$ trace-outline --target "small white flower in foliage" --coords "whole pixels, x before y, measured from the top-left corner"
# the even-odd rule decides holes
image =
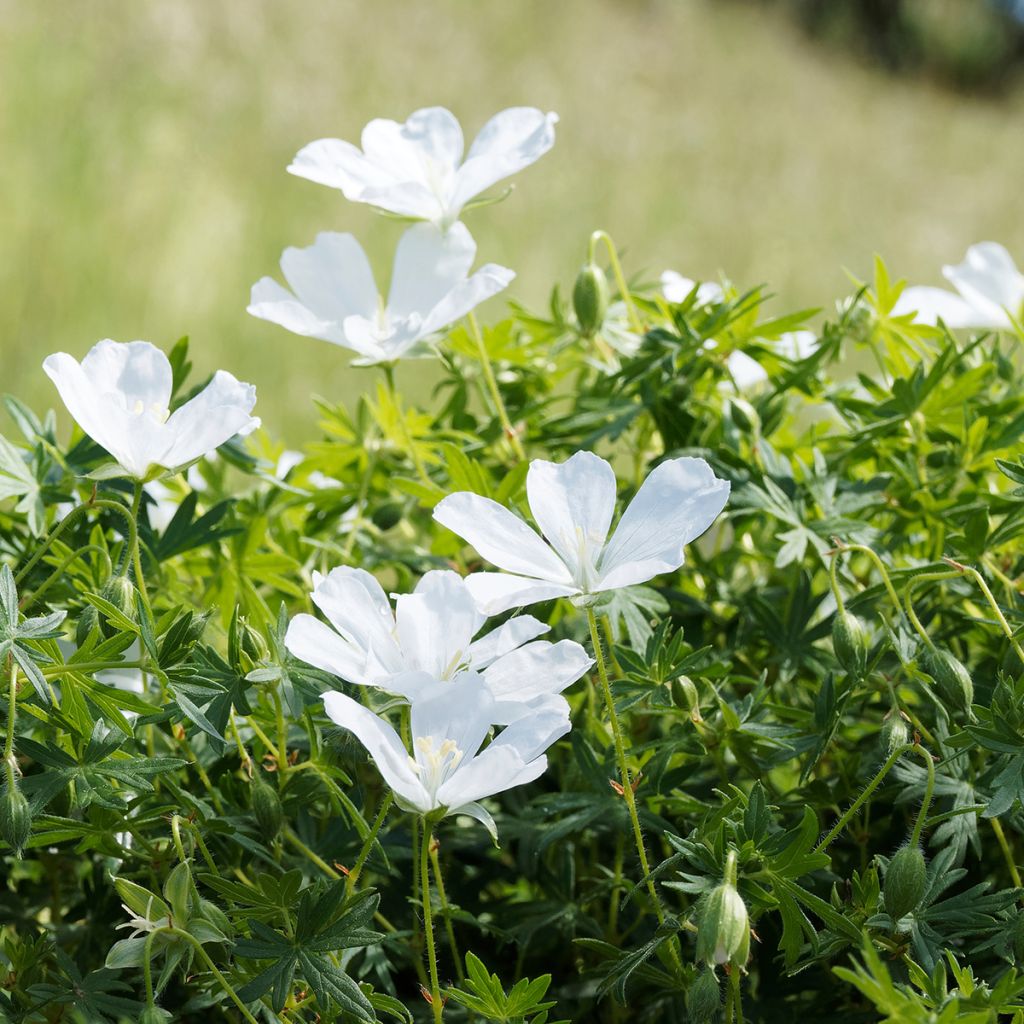
[[[93,347],[80,364],[67,353],[54,353],[44,361],[43,368],[55,384],[64,403],[83,431],[112,455],[126,475],[142,481],[186,466],[238,435],[249,433],[260,425],[259,419],[250,415],[256,400],[255,386],[240,382],[227,371],[217,371],[205,389],[171,413],[173,371],[163,351],[143,340],[126,343],[103,340]]]
[[[320,139],[301,149],[287,170],[296,175],[341,190],[349,200],[368,204],[405,217],[432,222],[445,229],[457,221],[464,206],[486,189],[535,162],[554,145],[557,115],[532,108],[510,108],[496,115],[485,124],[464,159],[464,138],[457,118],[445,108],[435,107],[415,111],[404,124],[385,119],[374,119],[362,132],[362,149],[339,139]]]
[[[358,702],[336,691],[324,694],[325,712],[336,724],[352,732],[368,752],[402,808],[426,815],[436,811],[473,816],[495,834],[494,821],[478,801],[537,779],[547,768],[546,749],[571,729],[567,704],[561,697],[549,698],[540,708],[508,725],[481,751],[494,719],[494,699],[480,678],[468,671],[435,692],[433,696],[412,703],[410,714],[411,753],[391,725]]]
[[[665,270],[661,276],[662,292],[668,301],[674,303],[682,303],[696,287],[695,301],[697,305],[708,305],[722,302],[724,298],[724,290],[720,284],[713,282],[703,282],[699,283],[672,270]]]
[[[352,234],[328,232],[319,234],[311,247],[286,249],[280,263],[290,291],[268,276],[253,285],[248,313],[277,324],[297,334],[327,341],[358,353],[360,365],[388,362],[429,351],[424,344],[429,338],[508,286],[515,272],[495,264],[486,264],[470,276],[477,246],[465,225],[457,224],[445,234],[427,223],[409,228],[398,242],[388,297],[383,299],[364,251]]]
[[[915,322],[934,325],[941,319],[949,328],[980,328],[1013,329],[1012,319],[1024,317],[1024,278],[1006,249],[996,242],[981,242],[970,247],[962,264],[943,266],[943,274],[957,292],[926,286],[909,287],[903,291],[892,310],[894,316],[914,314]]]
[[[506,724],[578,680],[593,663],[581,645],[568,639],[556,643],[535,639],[551,628],[531,616],[517,616],[475,640],[486,619],[478,610],[463,578],[451,571],[428,571],[411,594],[397,595],[394,610],[376,578],[364,570],[340,566],[325,576],[314,573],[313,601],[330,622],[330,626],[309,614],[298,614],[289,625],[285,643],[293,656],[355,684],[372,686],[403,697],[413,703],[432,696],[469,671],[493,696],[493,723]]]
[[[436,505],[433,518],[466,540],[486,559],[505,572],[471,574],[466,583],[484,614],[497,614],[510,608],[558,597],[588,595],[641,583],[660,574],[678,569],[684,560],[683,546],[703,534],[722,511],[729,494],[729,482],[717,478],[706,461],[694,458],[677,458],[663,461],[649,475],[623,513],[611,538],[607,539],[616,503],[616,478],[610,464],[590,452],[579,452],[562,464],[533,460],[527,474],[527,493],[530,509],[543,537],[512,512],[492,500],[470,492],[451,494]]]

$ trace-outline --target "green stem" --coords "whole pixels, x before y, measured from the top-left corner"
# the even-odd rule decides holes
[[[395,384],[394,373],[394,366],[391,362],[382,364],[387,386],[394,409],[396,420],[401,438],[406,446],[421,481],[429,487],[433,487],[433,483],[417,450],[413,439],[408,429]]]
[[[433,841],[432,827],[425,820],[420,852],[420,888],[429,972],[431,1005],[435,1024],[442,1024],[443,1005],[441,999],[436,952],[434,939],[429,872],[429,858],[428,849]]]
[[[476,345],[486,384],[505,435],[511,445],[516,458],[520,461],[525,461],[526,455],[517,433],[512,424],[500,392],[487,349],[477,321],[472,311],[467,316],[470,332]]]
[[[993,817],[990,821],[1008,867],[1014,886],[1020,888],[1024,887],[1021,876],[1014,859],[1013,853],[1001,824],[997,818]]]
[[[644,330],[624,276],[618,256],[617,250],[611,237],[604,230],[599,230],[592,233],[589,245],[589,262],[595,263],[596,249],[599,242],[603,242],[609,255],[610,263],[617,286],[621,296],[626,305],[629,318],[633,330],[638,334],[643,335]]]
[[[154,618],[142,568],[140,545],[137,530],[137,526],[143,490],[143,483],[136,479],[131,512],[131,516],[136,528],[131,543],[133,565],[136,583],[144,607],[149,618]]]
[[[895,764],[905,753],[920,749],[927,756],[927,752],[914,743],[907,743],[895,749],[859,796],[814,849],[815,853],[823,852],[847,825],[850,820],[878,787]]]
[[[837,552],[859,552],[870,558],[876,567],[882,579],[884,585],[894,606],[899,614],[903,614],[903,606],[893,585],[885,565],[874,550],[864,545],[858,544],[848,544],[833,538],[837,548]],[[835,590],[835,582],[832,586]]]
[[[635,844],[648,893],[660,925],[665,923],[665,914],[651,874],[629,770],[623,735],[614,702],[595,613],[589,606],[586,611],[602,692],[611,727],[622,787],[622,794],[626,802],[632,827]],[[675,942],[670,942],[669,946],[678,974],[683,970]]]
[[[174,813],[171,818],[171,827],[174,846],[180,861],[185,864],[189,859],[185,852],[181,836],[180,823],[180,816]]]
[[[69,566],[75,561],[86,554],[95,553],[106,554],[105,550],[98,545],[87,545],[69,553],[65,558],[33,593],[23,596],[19,601],[19,608],[25,609],[41,599],[42,595],[56,582],[63,578]]]
[[[75,522],[88,511],[95,509],[113,511],[124,517],[128,530],[127,541],[129,548],[135,548],[137,533],[135,519],[124,505],[114,501],[90,499],[89,501],[72,509],[51,531],[42,544],[15,577],[15,582],[19,587],[22,582],[43,557],[52,544]]]
[[[157,931],[150,931],[147,935],[145,940],[143,966],[147,1006],[154,1006],[155,1002],[155,998],[152,977],[152,947]]]
[[[429,845],[429,852],[434,878],[436,883],[450,950],[454,961],[457,978],[460,985],[464,983],[465,979],[460,952],[456,940],[451,915],[451,909],[447,897],[441,870],[439,856],[439,845],[437,841],[432,841]]]
[[[923,759],[927,772],[927,780],[925,792],[911,838],[911,845],[917,847],[920,843],[922,834],[927,818],[935,787],[935,769],[933,759],[929,752],[919,745],[915,745],[914,749]]]
[[[370,831],[365,838],[361,849],[354,866],[349,873],[346,884],[349,894],[354,891],[359,877],[371,850],[377,839],[378,834],[392,805],[393,799],[393,793],[389,790],[382,802]]]
[[[733,964],[729,972],[729,984],[732,994],[732,1002],[736,1024],[744,1024],[744,1016],[742,1008],[741,977],[740,969]]]
[[[18,670],[17,663],[12,655],[8,655],[8,660],[10,671],[8,690],[8,710],[7,729],[4,744],[4,759],[9,785],[12,790],[15,784],[13,750],[17,708],[17,686]]]
[[[174,927],[162,929],[188,942],[199,955],[218,982],[245,1018],[251,1024],[259,1024],[258,1020],[251,1014],[228,981],[220,971],[206,952],[201,943],[189,933]]]
[[[952,570],[917,574],[908,581],[904,591],[904,603],[907,614],[914,628],[918,633],[928,648],[933,648],[934,644],[916,614],[913,605],[912,595],[914,590],[920,583],[932,581],[941,581],[955,578],[961,575],[959,571]]]
[[[972,567],[964,565],[947,558],[943,560],[960,572],[970,576],[977,584],[982,591],[1003,631],[1021,662],[1024,666],[1024,650],[1016,639],[1013,631],[1002,612],[985,580],[978,571]]]

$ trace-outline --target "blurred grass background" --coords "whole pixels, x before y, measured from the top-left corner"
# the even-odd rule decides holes
[[[922,283],[940,283],[939,268],[980,238],[1003,241],[1024,263],[1024,92],[997,99],[961,97],[923,81],[892,77],[811,42],[773,8],[711,0],[521,0],[515,3],[222,0],[0,0],[0,387],[43,407],[57,400],[39,367],[46,353],[65,349],[80,358],[99,337],[168,343],[187,332],[199,370],[223,366],[260,387],[259,411],[271,432],[301,442],[313,427],[310,393],[349,399],[373,379],[349,366],[345,352],[250,318],[245,312],[250,284],[276,267],[286,244],[308,244],[318,230],[353,230],[371,252],[383,287],[400,227],[326,189],[286,174],[285,165],[304,143],[325,135],[355,140],[371,116],[405,117],[416,107],[441,103],[460,116],[469,142],[488,116],[508,105],[532,104],[561,114],[556,148],[522,175],[509,201],[468,215],[482,257],[518,270],[510,295],[539,307],[555,282],[572,283],[591,229],[604,226],[626,251],[627,270],[653,278],[668,265],[697,278],[724,272],[742,286],[766,281],[778,295],[776,308],[830,304],[850,288],[842,268],[867,276],[873,251],[882,252],[894,273]],[[501,300],[492,300],[483,316],[500,316]]]

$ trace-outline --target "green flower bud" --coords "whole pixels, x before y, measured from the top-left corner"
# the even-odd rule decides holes
[[[721,1009],[721,998],[719,981],[713,968],[708,966],[699,975],[686,991],[685,1000],[687,1012],[690,1019],[698,1024],[715,1020]]]
[[[730,851],[726,864],[723,882],[713,889],[706,899],[700,917],[697,936],[697,958],[710,966],[730,963],[743,965],[749,957],[750,926],[746,906],[736,887],[736,851]]]
[[[164,897],[171,909],[171,919],[177,926],[182,927],[188,920],[190,916],[192,881],[190,870],[187,862],[181,862],[172,869],[164,885],[163,892]]]
[[[138,1018],[139,1024],[171,1024],[173,1017],[169,1012],[154,1005],[148,1005]]]
[[[382,505],[371,513],[371,519],[375,527],[382,531],[386,531],[394,527],[401,520],[403,512],[403,505],[398,502],[389,502]]]
[[[207,624],[212,614],[211,610],[203,613],[194,615],[186,633],[186,644],[191,645],[198,643],[202,638]]]
[[[575,282],[573,292],[573,306],[582,336],[588,338],[593,336],[600,328],[606,317],[609,300],[609,285],[604,272],[594,263],[587,263],[580,271]]]
[[[124,574],[109,578],[101,593],[101,597],[113,605],[127,617],[134,619],[136,611],[135,596],[136,592],[133,584]]]
[[[99,625],[99,618],[97,610],[94,605],[90,604],[84,608],[77,622],[75,635],[76,643],[79,647],[84,645],[93,628]]]
[[[255,665],[269,657],[269,651],[266,641],[260,632],[243,620],[240,622],[239,635],[241,650]]]
[[[909,742],[910,738],[910,731],[909,724],[904,714],[897,710],[892,710],[887,715],[883,723],[882,732],[882,738],[888,754],[892,754],[895,750]]]
[[[699,692],[692,679],[686,676],[681,676],[671,682],[671,693],[676,706],[687,710],[692,721],[698,722],[703,720],[700,711]]]
[[[833,648],[837,659],[845,671],[856,678],[860,678],[866,673],[870,642],[868,631],[860,619],[845,610],[836,612],[833,620],[832,633]]]
[[[32,819],[29,803],[17,782],[9,779],[0,798],[0,836],[13,850],[16,856],[20,856],[30,834]]]
[[[887,912],[894,922],[899,920],[916,908],[924,894],[927,876],[925,857],[919,846],[907,845],[898,850],[889,863],[884,880],[883,893]]]
[[[201,917],[213,925],[226,936],[230,936],[232,932],[232,927],[229,919],[222,909],[215,904],[200,897],[198,911]]]
[[[944,701],[955,709],[964,712],[968,710],[973,702],[974,690],[970,674],[964,665],[955,657],[946,651],[933,647],[927,653],[924,659],[924,667],[934,680],[940,695]]]
[[[751,403],[741,398],[733,396],[729,400],[728,406],[731,419],[738,429],[749,434],[755,434],[759,432],[761,423],[759,415]]]
[[[277,835],[283,822],[283,812],[277,790],[258,776],[253,779],[251,794],[251,806],[258,825],[265,839],[270,839]]]

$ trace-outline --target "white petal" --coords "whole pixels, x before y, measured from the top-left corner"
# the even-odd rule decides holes
[[[521,519],[495,501],[470,492],[458,492],[441,500],[432,511],[434,519],[461,537],[485,559],[504,570],[562,584],[571,584],[571,577],[566,567],[540,537]]]
[[[358,201],[362,192],[367,188],[399,183],[394,175],[387,169],[373,163],[356,146],[338,139],[324,138],[313,142],[301,149],[287,169],[290,173],[327,186],[340,189],[349,200]]]
[[[515,273],[509,269],[489,262],[482,267],[471,276],[454,287],[429,313],[424,320],[420,332],[420,337],[425,337],[450,325],[491,297],[504,290],[515,277]]]
[[[302,305],[323,321],[340,323],[348,316],[357,315],[373,319],[377,312],[379,295],[369,262],[360,244],[350,233],[321,232],[311,246],[304,248],[288,247],[281,257],[281,268],[289,285]]]
[[[372,120],[364,130],[362,136],[363,151],[378,165],[388,167],[400,180],[422,180],[430,184],[432,173],[450,182],[462,157],[464,144],[461,128],[453,113],[442,107],[430,107],[417,110],[402,125],[383,119]]]
[[[581,592],[579,587],[571,583],[567,584],[550,582],[533,578],[503,573],[477,572],[469,575],[465,581],[480,611],[489,616],[498,615],[511,609],[561,597],[575,596]]]
[[[174,412],[166,422],[165,427],[172,440],[161,464],[170,468],[184,465],[214,450],[239,433],[249,432],[259,426],[259,420],[249,415],[256,402],[256,390],[253,385],[239,382],[230,372],[219,370],[205,389]]]
[[[413,738],[429,737],[439,742],[450,739],[463,754],[462,765],[470,760],[480,748],[493,723],[492,713],[494,701],[482,678],[474,672],[464,672],[457,679],[447,682],[437,681],[432,691],[411,703],[410,724]]]
[[[469,652],[469,666],[480,672],[497,659],[550,630],[550,626],[529,615],[523,615],[512,618],[470,645]]]
[[[458,171],[455,189],[451,204],[453,211],[459,210],[465,203],[494,184],[528,166],[545,154],[554,144],[557,115],[532,108],[510,108],[492,117],[479,132],[462,167]]]
[[[397,246],[388,301],[388,311],[392,316],[403,317],[415,312],[425,318],[452,289],[465,280],[475,258],[476,245],[466,226],[458,222],[446,233],[433,224],[418,224],[405,231]]]
[[[366,652],[350,642],[312,615],[300,613],[291,620],[285,638],[285,645],[292,655],[313,666],[356,684],[368,684],[373,681],[366,676]]]
[[[623,514],[601,559],[599,590],[613,589],[644,582],[659,574],[677,569],[683,562],[683,546],[700,536],[719,515],[728,499],[730,484],[716,477],[704,459],[679,458],[663,462],[651,472]]]
[[[125,406],[129,411],[139,403],[146,409],[167,410],[173,387],[173,372],[167,357],[159,348],[145,341],[120,343],[107,339],[96,344],[82,361],[82,370],[98,393],[119,393],[124,396]]]
[[[333,691],[324,694],[324,711],[336,724],[352,732],[373,758],[379,772],[398,797],[406,804],[423,813],[429,812],[434,806],[412,768],[408,753],[393,728],[362,705],[343,694]]]
[[[982,242],[969,247],[964,262],[959,265],[943,267],[943,274],[971,304],[995,318],[999,312],[1008,310],[1017,315],[1024,300],[1024,279],[1007,250],[1000,244],[992,242]]]
[[[809,330],[800,330],[796,331],[783,333],[777,340],[775,344],[776,351],[785,358],[795,361],[806,359],[818,349],[819,341],[815,333]]]
[[[940,319],[951,329],[970,327],[997,326],[1002,324],[992,324],[990,316],[981,312],[973,305],[960,296],[944,289],[926,286],[907,287],[901,294],[890,313],[893,317],[914,314],[914,323],[936,325]]]
[[[563,640],[553,644],[543,640],[530,643],[500,658],[483,672],[483,678],[497,701],[513,700],[522,702],[531,701],[540,695],[560,693],[581,678],[593,663],[583,647],[574,641]]]
[[[247,312],[256,317],[279,325],[299,335],[316,338],[340,345],[346,345],[345,333],[340,325],[333,321],[323,319],[308,309],[289,291],[272,278],[265,277],[253,285]]]
[[[408,667],[428,672],[440,679],[450,679],[459,666],[466,663],[472,638],[480,626],[481,617],[462,579],[456,573],[436,572],[424,577],[413,594],[397,596],[396,615],[399,639]]]
[[[493,817],[480,803],[470,803],[450,810],[450,815],[465,815],[477,821],[486,828],[493,842],[497,845],[497,829]]]
[[[662,273],[660,280],[663,294],[668,301],[674,303],[682,303],[697,285],[695,300],[698,305],[705,305],[722,302],[724,296],[724,291],[720,285],[714,282],[705,282],[698,285],[695,280],[685,277],[674,270],[667,270]]]
[[[726,366],[737,389],[742,391],[753,387],[768,380],[768,374],[760,363],[742,351],[736,350],[729,354],[726,360]]]
[[[592,570],[606,539],[616,500],[616,477],[610,465],[592,452],[580,451],[561,464],[538,460],[532,461],[527,474],[527,493],[531,511],[544,536],[565,562],[577,583],[584,584],[591,582]]]

